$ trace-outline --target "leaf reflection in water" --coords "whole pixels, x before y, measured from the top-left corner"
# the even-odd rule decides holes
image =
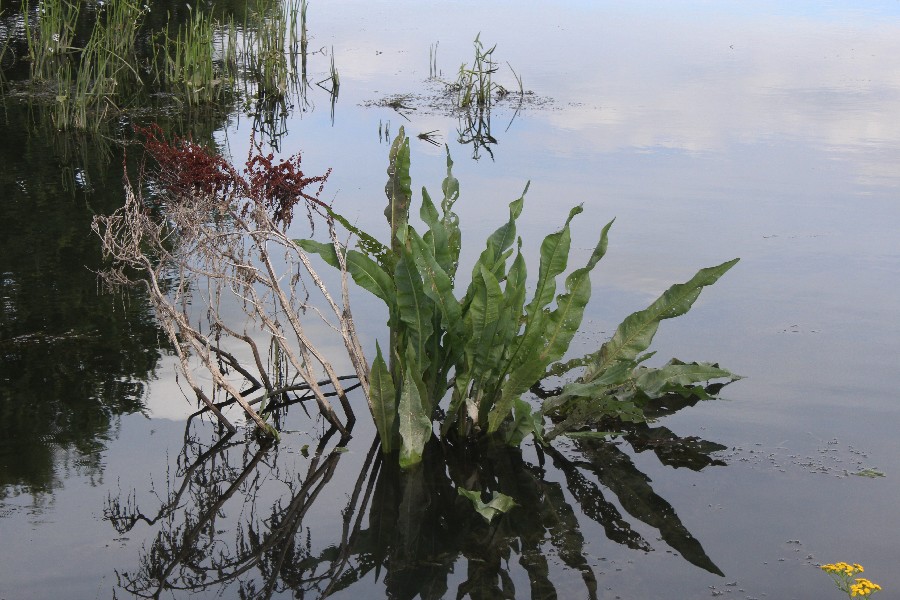
[[[383,460],[376,441],[371,445],[341,513],[342,527],[328,540],[315,539],[304,519],[319,496],[324,505],[336,496],[324,487],[342,485],[333,478],[348,440],[331,441],[332,434],[323,435],[302,476],[293,475],[293,455],[279,456],[279,448],[229,436],[212,445],[202,445],[195,434],[188,437],[157,514],[149,517],[138,511],[134,493],[108,499],[105,516],[121,534],[143,525],[158,528],[154,539],[144,548],[137,570],[117,573],[121,589],[139,597],[157,598],[163,594],[231,588],[245,598],[268,598],[291,590],[296,597],[324,597],[381,581],[385,590],[368,594],[374,597],[409,598],[556,597],[562,569],[581,582],[587,597],[596,598],[598,583],[592,568],[580,522],[587,517],[601,526],[610,541],[646,553],[654,548],[632,525],[638,521],[659,531],[659,538],[691,564],[715,574],[723,575],[668,502],[656,493],[623,447],[626,442],[634,452],[653,451],[664,465],[695,470],[726,464],[711,455],[726,447],[696,438],[680,438],[663,426],[619,424],[620,439],[578,438],[560,450],[547,446],[533,464],[524,458],[521,450],[496,443],[460,447],[434,440],[427,446],[421,465],[402,471],[390,456]],[[487,498],[495,491],[513,497],[518,505],[488,524],[457,491],[459,487],[480,491]],[[273,501],[263,517],[264,488],[279,480],[289,492]],[[517,590],[512,571],[515,561],[527,575],[530,590]],[[688,405],[671,398],[655,408],[659,417]]]

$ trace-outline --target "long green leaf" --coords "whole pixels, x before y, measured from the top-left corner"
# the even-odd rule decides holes
[[[673,358],[669,363],[658,369],[642,369],[634,380],[637,387],[650,397],[654,398],[671,391],[679,391],[683,387],[715,379],[726,379],[735,380],[741,378],[713,363],[684,363]]]
[[[405,135],[404,128],[401,126],[398,134],[392,144],[389,155],[388,178],[385,191],[388,201],[385,214],[391,229],[391,248],[396,255],[400,246],[396,235],[407,225],[412,195],[411,191],[410,162],[410,151],[409,140]]]
[[[489,236],[487,244],[494,248],[496,256],[502,255],[505,251],[511,247],[516,238],[516,222],[522,211],[524,203],[524,198],[530,185],[528,181],[520,197],[509,204],[510,215],[508,221]],[[489,269],[493,270],[489,265]]]
[[[389,307],[393,306],[396,300],[393,282],[390,275],[376,262],[361,252],[354,250],[345,250],[345,259],[347,269],[356,284],[365,289],[384,301]],[[305,240],[293,240],[299,247],[308,252],[318,254],[326,263],[335,268],[340,268],[337,254],[333,243],[325,243],[304,239]]]
[[[447,233],[447,244],[450,260],[446,265],[442,265],[450,278],[454,280],[458,264],[461,244],[461,235],[458,216],[453,211],[453,206],[459,197],[459,181],[453,176],[452,171],[453,162],[450,156],[449,149],[446,145],[446,163],[447,167],[446,176],[442,183],[443,198],[442,203],[442,222]]]
[[[570,222],[575,216],[584,210],[580,205],[572,208],[562,229],[547,236],[542,243],[540,252],[541,256],[536,290],[533,298],[526,308],[529,320],[534,319],[537,314],[552,301],[556,289],[555,278],[566,269],[571,241]]]
[[[429,228],[423,237],[431,253],[442,270],[446,273],[455,269],[454,263],[459,258],[453,255],[450,247],[449,240],[450,233],[428,194],[427,190],[423,188],[422,193],[422,204],[420,210],[420,216]]]
[[[357,246],[367,255],[372,258],[387,271],[393,266],[391,262],[390,249],[372,236],[363,230],[350,223],[348,219],[333,210],[329,207],[325,207],[327,214],[358,238]]]
[[[542,405],[542,412],[548,416],[561,411],[568,402],[579,399],[592,399],[601,397],[606,391],[623,383],[628,379],[637,365],[635,361],[627,361],[623,360],[618,362],[602,374],[589,382],[576,381],[566,383],[560,394],[547,399]]]
[[[672,285],[667,291],[646,309],[632,314],[621,323],[611,340],[605,343],[597,353],[593,354],[583,377],[583,381],[588,381],[600,375],[607,369],[620,360],[632,360],[649,347],[661,320],[680,316],[689,310],[704,287],[713,284],[726,272],[738,262],[737,258],[717,266],[702,269],[686,283]]]
[[[566,279],[567,293],[557,297],[557,307],[523,336],[522,344],[526,346],[520,352],[521,361],[513,362],[510,376],[503,384],[500,397],[489,415],[488,432],[496,431],[507,417],[516,399],[542,377],[548,365],[564,355],[580,325],[591,294],[590,272],[604,255],[608,244],[607,237],[612,221],[602,229],[600,239],[585,267],[573,271]]]
[[[394,280],[396,285],[397,299],[397,305],[400,321],[405,324],[409,341],[413,344],[416,355],[416,359],[421,366],[416,372],[421,372],[428,363],[429,359],[425,352],[425,346],[433,331],[433,302],[425,295],[422,278],[416,267],[415,261],[410,252],[404,248],[400,251],[400,257],[397,262]]]
[[[407,363],[403,378],[398,409],[399,417],[399,431],[402,441],[399,459],[401,468],[405,468],[421,461],[424,448],[432,433],[432,428],[430,415],[425,409],[419,389],[419,385],[411,369],[411,365]]]
[[[381,440],[382,451],[389,454],[393,449],[394,439],[394,426],[397,413],[397,407],[396,390],[390,373],[384,360],[379,346],[376,341],[376,356],[373,362],[370,374],[370,396],[375,424]]]
[[[443,330],[458,337],[461,324],[461,311],[459,303],[453,294],[452,283],[449,276],[441,266],[436,258],[428,252],[428,245],[415,231],[410,229],[410,237],[413,257],[419,272],[423,279],[423,291],[434,303],[440,311]]]
[[[497,280],[489,270],[482,265],[480,271],[480,276],[473,301],[467,314],[470,318],[471,326],[471,336],[466,347],[473,351],[472,378],[477,380],[480,374],[495,369],[497,365],[490,364],[488,359],[494,344],[494,338],[497,331],[499,313],[502,301],[502,291]]]
[[[556,309],[549,314],[543,328],[542,336],[544,340],[543,348],[540,355],[546,366],[562,357],[567,350],[571,341],[581,324],[585,308],[590,299],[591,293],[590,273],[605,254],[608,244],[608,232],[612,224],[611,220],[602,230],[600,239],[585,266],[572,272],[567,278],[565,284],[567,293],[558,296],[556,300]]]

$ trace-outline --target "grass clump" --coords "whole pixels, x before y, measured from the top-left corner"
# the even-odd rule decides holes
[[[189,6],[184,22],[169,18],[161,30],[151,30],[145,18],[151,7],[136,0],[109,0],[86,9],[72,0],[43,0],[32,8],[23,0],[21,7],[31,63],[29,96],[37,100],[50,100],[52,119],[57,129],[98,130],[107,119],[130,108],[174,104],[190,110],[200,107],[214,107],[243,96],[250,113],[273,131],[278,129],[275,123],[288,112],[293,95],[304,97],[308,36],[306,28],[307,0],[291,0],[284,5],[273,0],[256,0],[244,13],[242,27],[232,15],[217,15],[213,10]],[[335,102],[339,85],[339,77],[332,53],[327,90]],[[78,41],[79,22],[92,18],[86,41]],[[6,42],[0,49],[6,62]]]

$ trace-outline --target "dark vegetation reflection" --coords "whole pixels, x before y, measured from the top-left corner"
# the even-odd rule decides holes
[[[611,440],[592,436],[575,439],[563,450],[523,450],[493,443],[458,448],[432,439],[419,466],[404,471],[398,468],[396,457],[383,456],[375,442],[371,445],[340,514],[341,523],[326,540],[306,519],[325,486],[342,484],[332,479],[345,455],[347,440],[326,433],[315,449],[303,448],[304,459],[286,449],[233,434],[223,438],[206,426],[188,426],[184,447],[167,479],[158,509],[139,507],[133,490],[109,497],[104,515],[120,534],[150,532],[137,569],[117,573],[119,589],[139,597],[155,598],[178,591],[235,594],[242,598],[266,598],[291,591],[295,597],[326,597],[346,589],[361,597],[556,598],[558,586],[571,591],[576,580],[584,597],[596,598],[598,582],[582,530],[586,518],[602,526],[609,542],[647,553],[657,548],[632,526],[639,522],[658,530],[658,539],[695,566],[718,575],[723,574],[678,517],[675,508],[653,490],[649,478],[633,464],[631,453],[653,452],[664,466],[697,470],[726,464],[713,455],[726,447],[694,437],[680,437],[661,425],[607,422],[622,434]],[[518,506],[488,524],[458,492],[458,487],[513,496]],[[661,417],[695,403],[671,395],[648,410],[648,416]],[[315,510],[329,510],[326,498]],[[526,575],[529,589],[520,589]]]
[[[116,142],[104,135],[54,131],[28,104],[5,99],[0,105],[0,220],[5,228],[0,240],[0,476],[0,499],[26,492],[37,501],[42,494],[52,493],[64,479],[63,467],[99,482],[103,471],[102,454],[107,440],[114,435],[118,416],[142,411],[146,385],[167,345],[143,293],[137,290],[107,294],[100,287],[96,273],[103,267],[100,247],[90,229],[93,216],[113,212],[123,203],[123,163],[136,170],[142,153],[123,138]],[[199,139],[211,140],[215,122],[194,122],[192,128]],[[183,124],[170,120],[165,125],[174,130],[183,129]]]
[[[117,416],[141,410],[145,383],[160,358],[160,340],[153,316],[141,298],[100,294],[95,273],[101,266],[100,248],[90,234],[90,222],[96,212],[112,212],[122,201],[122,149],[107,145],[90,144],[78,136],[56,136],[30,126],[28,106],[8,104],[0,118],[0,218],[5,232],[0,237],[0,460],[0,499],[11,494],[51,492],[58,483],[56,472],[57,452],[74,452],[73,462],[91,477],[101,474],[100,452]]]
[[[121,415],[142,411],[145,388],[167,343],[141,291],[103,294],[95,274],[102,269],[101,250],[91,230],[92,217],[117,210],[124,202],[123,165],[133,172],[140,168],[142,149],[130,144],[132,125],[147,120],[211,146],[214,131],[221,128],[226,116],[224,110],[115,113],[94,131],[60,129],[55,121],[55,106],[32,80],[24,18],[36,25],[39,3],[0,0],[0,222],[5,226],[0,245],[0,499],[26,492],[36,500],[60,486],[67,468],[99,482],[103,469],[101,454]],[[139,43],[142,55],[152,54],[152,34],[188,22],[197,9],[186,2],[147,1]],[[84,2],[72,35],[72,49],[85,47],[102,3]],[[248,3],[243,0],[218,2],[210,9],[243,24],[247,19]]]

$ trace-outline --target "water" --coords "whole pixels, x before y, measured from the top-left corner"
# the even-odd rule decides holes
[[[714,360],[748,377],[726,389],[726,400],[684,408],[618,446],[582,447],[602,469],[570,468],[576,448],[541,459],[529,444],[521,455],[482,448],[490,460],[434,465],[402,481],[385,466],[366,465],[372,427],[361,421],[343,452],[313,464],[319,429],[297,408],[290,409],[280,447],[265,452],[218,511],[207,512],[257,455],[258,446],[242,438],[195,471],[173,511],[162,510],[185,480],[185,468],[219,438],[208,426],[197,425],[184,445],[184,418],[193,410],[176,385],[174,363],[139,293],[125,299],[97,294],[98,245],[88,228],[92,214],[112,211],[121,201],[121,147],[101,147],[34,127],[34,113],[7,101],[0,133],[2,344],[0,411],[0,598],[129,597],[155,572],[203,597],[264,594],[287,598],[296,589],[316,598],[331,587],[336,597],[454,597],[460,589],[473,597],[587,597],[595,585],[598,598],[822,598],[839,595],[815,565],[842,560],[861,563],[889,597],[900,585],[895,569],[898,487],[896,421],[900,248],[898,241],[900,19],[892,3],[754,3],[568,3],[564,4],[334,2],[309,6],[311,48],[333,50],[342,83],[332,122],[328,94],[311,87],[309,108],[292,112],[278,143],[283,154],[302,150],[307,173],[334,169],[324,196],[367,230],[381,231],[387,147],[378,126],[404,127],[409,135],[436,130],[449,145],[463,193],[457,207],[468,248],[463,273],[486,235],[506,218],[506,205],[532,180],[521,222],[527,260],[536,261],[539,239],[560,225],[570,206],[584,202],[585,212],[573,223],[574,263],[585,259],[601,226],[615,216],[608,254],[596,272],[591,311],[573,353],[595,349],[622,318],[702,267],[740,256],[742,261],[679,319],[664,322],[654,343],[658,359]],[[492,113],[493,156],[456,141],[459,121],[441,108],[438,85],[428,82],[428,48],[438,41],[437,67],[450,80],[479,32],[536,97],[513,118],[514,103]],[[450,481],[493,482],[523,505],[489,527],[454,494]],[[248,146],[250,119],[238,111],[219,120],[168,125],[217,143],[240,163]],[[437,190],[444,169],[442,149],[412,138],[413,186]],[[385,335],[383,310],[360,293],[353,302],[368,354]],[[313,499],[302,487],[310,468],[336,462],[335,472]],[[405,115],[374,104],[394,94],[412,94]],[[310,81],[326,77],[330,56],[312,54]],[[155,522],[122,526],[137,511]],[[852,475],[868,467],[885,474],[874,478]],[[166,590],[161,597],[188,597],[187,591]],[[209,584],[247,566],[236,578]]]

